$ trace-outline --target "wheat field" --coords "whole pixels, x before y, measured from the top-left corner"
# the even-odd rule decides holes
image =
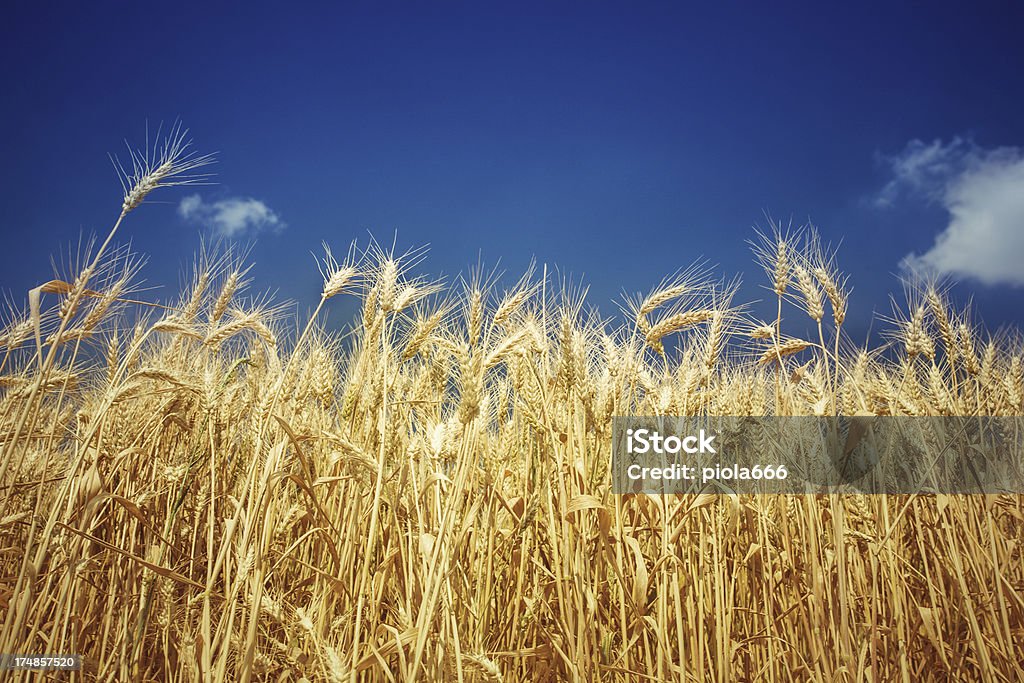
[[[583,293],[533,269],[507,289],[480,273],[446,285],[421,275],[423,252],[396,253],[373,244],[322,257],[320,305],[297,325],[282,306],[254,293],[247,264],[239,252],[202,253],[179,301],[155,303],[138,291],[140,259],[115,240],[131,229],[130,216],[154,190],[201,179],[205,163],[178,128],[158,147],[135,154],[124,174],[124,202],[111,232],[85,250],[75,271],[39,285],[0,331],[0,604],[4,609],[0,653],[80,653],[83,670],[61,679],[113,681],[616,681],[801,680],[815,681],[1022,680],[1024,652],[1024,506],[1019,495],[612,495],[608,477],[613,415],[1021,415],[1022,345],[1017,333],[988,334],[933,281],[913,285],[888,325],[884,345],[859,349],[843,335],[850,286],[813,230],[769,229],[754,239],[754,253],[779,314],[772,321],[753,320],[731,285],[696,267],[669,278],[607,320],[585,306]],[[359,316],[340,330],[322,326],[323,308],[347,299]]]

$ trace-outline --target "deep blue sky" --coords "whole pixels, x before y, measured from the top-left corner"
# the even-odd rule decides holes
[[[891,4],[680,4],[514,3],[380,3],[309,7],[279,3],[228,10],[218,4],[22,3],[7,8],[0,33],[2,149],[0,287],[22,299],[26,289],[50,277],[49,257],[90,231],[104,233],[120,207],[120,188],[106,153],[123,151],[123,139],[141,143],[146,124],[183,119],[201,151],[218,151],[217,186],[198,189],[205,202],[234,196],[260,199],[289,225],[283,232],[259,234],[252,255],[258,285],[308,306],[321,286],[310,254],[325,240],[340,249],[369,233],[401,247],[431,245],[423,270],[451,277],[479,260],[518,274],[533,256],[591,284],[591,301],[609,314],[621,291],[648,290],[665,275],[704,256],[725,276],[744,275],[746,299],[763,296],[747,243],[766,211],[779,219],[816,222],[827,240],[844,241],[839,260],[855,289],[850,317],[863,329],[873,309],[888,311],[887,292],[898,290],[898,262],[909,252],[925,252],[949,221],[941,207],[910,196],[883,210],[871,203],[892,176],[880,156],[899,154],[909,142],[969,136],[979,147],[1024,146],[1022,5],[1013,3],[897,8]],[[146,278],[169,296],[199,243],[200,227],[186,224],[175,210],[185,191],[168,189],[131,216],[122,235],[150,258]],[[959,293],[973,291],[990,326],[1024,318],[1020,287],[972,285]]]

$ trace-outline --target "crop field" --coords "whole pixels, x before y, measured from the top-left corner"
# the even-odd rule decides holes
[[[133,158],[116,226],[84,249],[73,273],[46,275],[0,325],[0,653],[81,653],[83,669],[54,678],[109,681],[692,681],[719,680],[895,681],[1024,679],[1024,503],[1018,494],[752,495],[709,489],[690,495],[613,494],[609,477],[614,415],[941,416],[1022,415],[1024,345],[1014,330],[990,335],[935,282],[912,282],[875,348],[859,347],[842,334],[850,290],[836,257],[812,231],[772,227],[753,239],[754,256],[778,315],[755,320],[732,286],[699,267],[681,271],[602,317],[590,308],[581,289],[558,282],[540,267],[501,285],[482,272],[446,284],[432,279],[424,252],[338,245],[302,276],[323,284],[319,306],[297,324],[284,306],[257,294],[242,253],[203,251],[178,300],[151,302],[139,288],[140,258],[125,247],[135,209],[164,186],[194,182],[206,164],[177,128],[163,144]],[[325,327],[322,309],[345,301],[359,313],[344,326]]]

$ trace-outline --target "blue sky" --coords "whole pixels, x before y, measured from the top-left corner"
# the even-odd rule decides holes
[[[901,262],[908,257],[966,282],[956,294],[974,296],[990,328],[1023,318],[1024,253],[1024,50],[1019,39],[1024,13],[1020,3],[933,4],[926,10],[863,3],[798,5],[597,3],[382,3],[260,4],[230,10],[215,3],[179,3],[156,10],[141,3],[22,3],[8,10],[0,34],[3,140],[0,288],[23,300],[25,290],[51,277],[50,258],[89,232],[105,233],[120,207],[120,187],[106,155],[142,141],[146,126],[181,119],[191,130],[198,150],[218,152],[217,185],[186,191],[166,190],[131,216],[122,236],[150,258],[145,274],[154,298],[172,295],[202,236],[218,231],[252,247],[256,285],[308,306],[321,286],[311,254],[326,240],[339,251],[370,234],[402,248],[430,244],[423,271],[451,277],[480,261],[518,275],[533,256],[591,285],[591,302],[610,314],[621,292],[647,291],[664,276],[703,257],[723,276],[743,275],[745,301],[765,296],[747,244],[766,214],[799,224],[812,219],[827,241],[842,242],[838,261],[854,285],[850,326],[862,334],[873,311],[887,312]]]

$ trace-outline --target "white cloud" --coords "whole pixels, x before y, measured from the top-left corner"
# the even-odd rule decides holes
[[[228,238],[237,238],[265,231],[279,232],[287,226],[280,217],[263,202],[252,198],[232,197],[209,202],[202,199],[197,193],[182,199],[178,207],[178,213],[186,221],[208,227],[219,237]]]
[[[987,285],[1007,284],[1024,286],[1024,149],[1013,147],[986,149],[979,147],[972,141],[957,137],[947,143],[938,140],[929,144],[916,140],[910,142],[901,154],[885,159],[892,171],[892,178],[876,199],[877,206],[890,206],[902,195],[915,195],[942,206],[948,214],[948,224],[936,237],[934,245],[922,254],[908,254],[900,264],[907,269],[976,280]]]

